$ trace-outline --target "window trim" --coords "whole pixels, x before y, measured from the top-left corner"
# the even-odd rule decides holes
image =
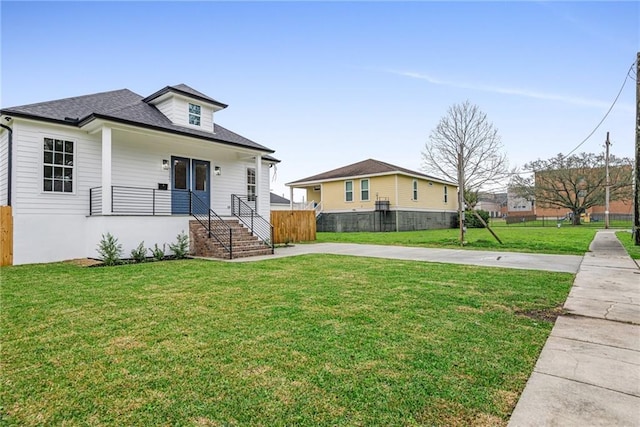
[[[245,177],[246,175],[246,178],[247,200],[252,202],[257,200],[257,179],[256,170],[255,168],[247,167]],[[250,184],[249,179],[249,175],[250,171],[253,171],[253,177],[254,181],[253,184]],[[251,186],[253,189],[252,193],[250,190]]]
[[[353,180],[346,180],[344,183],[344,201],[348,203],[350,203],[354,202],[353,187]],[[351,185],[351,189],[349,190],[347,190],[347,184],[350,183]],[[351,196],[351,200],[348,200],[347,196],[350,192]]]
[[[40,190],[41,194],[54,195],[75,195],[77,192],[77,184],[77,141],[73,139],[69,139],[65,136],[59,136],[43,135],[41,139],[40,154]],[[71,169],[71,185],[72,191],[53,191],[55,179],[54,177],[46,177],[44,172],[45,166],[52,167],[50,168],[60,167],[68,169]],[[71,155],[73,156],[72,165],[70,166],[63,163],[56,165],[55,162],[55,140],[63,141],[63,149],[62,154],[64,163],[64,156],[66,153],[64,143],[69,142],[72,144],[72,148]],[[53,153],[52,163],[45,163],[45,151],[44,144],[46,139],[52,140],[54,145],[52,150],[49,152]],[[45,179],[52,179],[52,190],[45,190]]]
[[[360,197],[361,201],[370,201],[370,180],[368,179],[361,179],[360,182]],[[367,187],[365,190],[363,187],[363,183],[367,182]],[[366,190],[367,196],[366,200],[363,196],[363,194]]]
[[[413,179],[412,186],[412,199],[413,201],[417,201],[418,199],[418,181],[417,179]]]
[[[202,127],[202,107],[201,105],[188,102],[188,121],[187,121],[190,126]],[[191,106],[199,108],[198,109],[199,113],[192,113],[191,110]],[[193,123],[191,122],[191,118],[192,116],[198,119],[198,124]]]

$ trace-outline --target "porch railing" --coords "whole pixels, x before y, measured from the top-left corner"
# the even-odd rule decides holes
[[[111,214],[139,215],[172,215],[172,192],[168,190],[160,190],[152,188],[131,187],[123,186],[111,186]],[[95,187],[90,189],[90,202],[89,211],[90,215],[97,215],[102,213],[102,199],[103,187]],[[188,213],[188,210],[183,213]]]
[[[220,244],[229,254],[229,258],[233,259],[233,234],[231,226],[212,210],[209,208],[208,204],[197,196],[193,192],[189,191],[189,209],[190,215],[194,217],[206,230],[209,238],[215,238]]]
[[[271,248],[272,253],[274,252],[273,227],[270,222],[255,211],[255,200],[246,196],[240,196],[233,194],[231,196],[231,213],[249,229],[251,233],[257,237]]]

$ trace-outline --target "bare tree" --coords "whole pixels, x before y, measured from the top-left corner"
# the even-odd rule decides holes
[[[459,197],[460,239],[462,244],[464,238],[464,202],[476,198],[480,188],[500,183],[508,174],[508,163],[497,129],[488,119],[486,114],[477,106],[467,102],[452,105],[432,131],[422,153],[422,169],[429,173],[436,173],[452,181],[458,182],[459,188]]]
[[[536,160],[525,165],[523,169],[533,171],[534,175],[527,177],[515,176],[512,182],[512,187],[516,194],[529,200],[535,200],[536,206],[541,207],[549,207],[566,208],[572,212],[572,222],[575,226],[580,224],[580,215],[593,206],[601,206],[605,204],[606,181],[605,158],[603,154],[582,153],[566,157],[560,154],[553,158],[546,160]],[[609,160],[610,186],[610,200],[632,200],[632,161],[628,158],[620,158],[611,155]]]

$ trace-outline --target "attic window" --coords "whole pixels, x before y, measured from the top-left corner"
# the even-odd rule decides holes
[[[201,126],[201,107],[202,106],[189,103],[189,124],[197,126]]]

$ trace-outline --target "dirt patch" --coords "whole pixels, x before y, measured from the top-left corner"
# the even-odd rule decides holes
[[[64,260],[65,263],[74,265],[82,267],[91,267],[100,265],[104,265],[102,261],[90,258],[81,258],[77,259],[73,259],[65,261]]]
[[[567,313],[562,306],[556,306],[558,307],[548,309],[538,310],[516,310],[515,314],[523,316],[539,321],[544,321],[548,322],[555,323],[557,317],[563,315],[567,314]]]

